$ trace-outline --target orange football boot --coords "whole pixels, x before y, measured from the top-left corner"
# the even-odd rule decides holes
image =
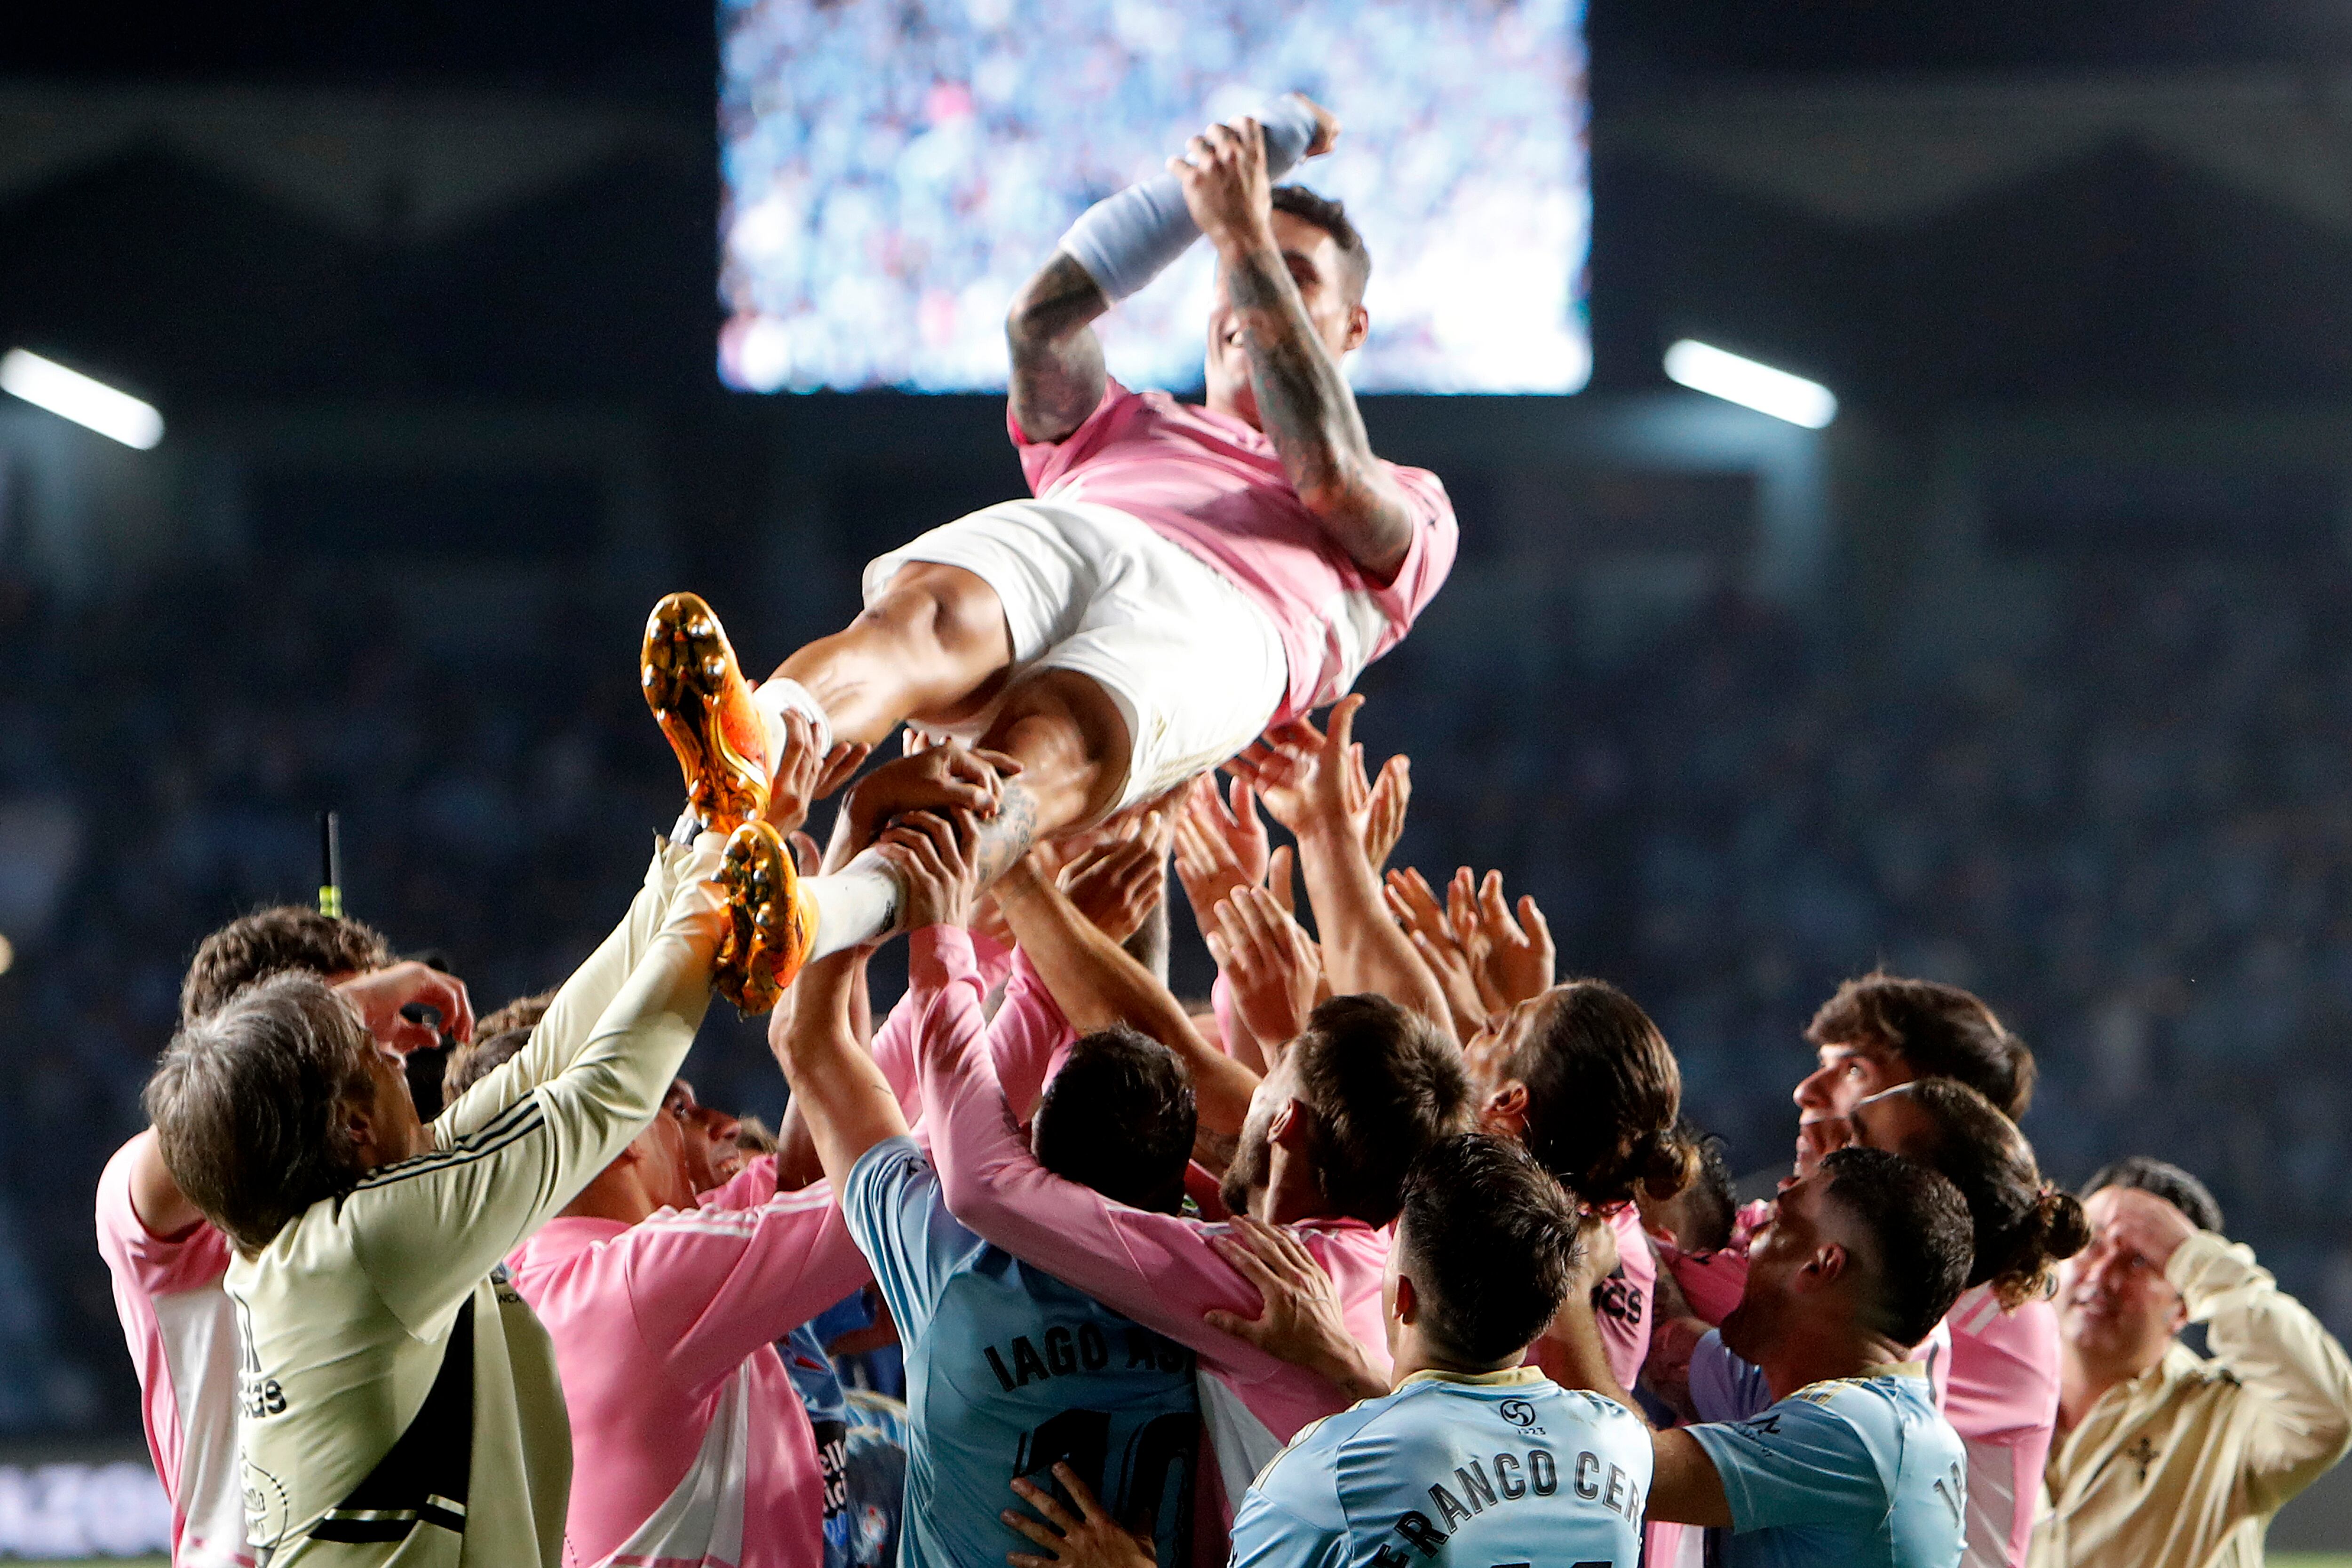
[[[768,1012],[798,974],[814,948],[818,922],[815,905],[800,878],[789,847],[772,824],[755,818],[738,826],[729,839],[716,879],[727,892],[730,925],[720,943],[714,967],[714,987],[746,1015]]]
[[[664,598],[649,615],[640,659],[644,695],[680,762],[691,807],[711,831],[724,833],[765,812],[774,758],[770,757],[766,725],[717,616],[698,595],[681,592]]]

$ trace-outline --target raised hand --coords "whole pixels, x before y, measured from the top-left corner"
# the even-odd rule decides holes
[[[1367,789],[1363,788],[1362,746],[1351,747],[1350,790],[1363,789],[1360,809],[1364,821],[1365,855],[1376,875],[1382,872],[1402,832],[1411,796],[1410,759],[1402,752],[1391,757]]]
[[[1332,151],[1340,134],[1341,123],[1329,110],[1302,94],[1297,95],[1313,112],[1317,122],[1317,128],[1302,157],[1315,157]]]
[[[1350,800],[1349,761],[1354,716],[1364,702],[1360,695],[1350,695],[1331,708],[1328,730],[1318,731],[1309,719],[1300,718],[1275,728],[1227,764],[1228,770],[1252,786],[1274,821],[1297,835],[1318,824],[1344,824],[1360,841],[1369,799]]]
[[[2102,1228],[2105,1237],[2119,1248],[2145,1258],[2158,1270],[2164,1270],[2180,1245],[2194,1236],[2197,1228],[2174,1204],[2138,1188],[2112,1187],[2097,1195],[2109,1200],[2108,1218]]]
[[[1459,932],[1421,872],[1410,867],[1388,873],[1383,890],[1387,905],[1412,944],[1413,949],[1438,982],[1458,1031],[1465,1040],[1484,1025],[1484,1020],[1495,1011],[1479,982],[1477,956],[1464,948]]]
[[[1348,1329],[1336,1287],[1322,1265],[1288,1231],[1238,1215],[1225,1234],[1211,1234],[1211,1246],[1260,1291],[1261,1315],[1253,1319],[1213,1308],[1202,1315],[1209,1326],[1242,1340],[1283,1361],[1316,1372],[1355,1399],[1388,1394],[1388,1382]]]
[[[1155,831],[1132,839],[1099,844],[1082,852],[1060,870],[1056,883],[1084,917],[1115,941],[1124,943],[1141,928],[1153,907],[1165,896],[1167,855],[1164,836]]]
[[[905,896],[900,919],[907,931],[917,931],[939,925],[966,927],[971,925],[978,894],[978,870],[971,854],[977,821],[971,811],[959,810],[944,815],[925,811],[901,816],[882,836],[876,846],[900,879]]]
[[[1002,1521],[1044,1549],[1045,1554],[1012,1552],[1006,1556],[1014,1568],[1156,1568],[1156,1550],[1151,1541],[1129,1531],[1105,1511],[1097,1499],[1066,1463],[1055,1462],[1052,1468],[1055,1479],[1079,1507],[1075,1518],[1051,1493],[1022,1477],[1011,1480],[1012,1489],[1042,1517],[1042,1521],[1009,1509],[1000,1512]]]
[[[1208,941],[1244,1025],[1265,1051],[1268,1063],[1277,1061],[1283,1048],[1305,1030],[1323,978],[1320,956],[1312,941],[1272,894],[1263,888],[1245,888],[1215,908],[1216,927]]]
[[[1268,834],[1249,784],[1237,779],[1231,786],[1231,807],[1220,794],[1214,775],[1205,775],[1192,783],[1174,821],[1176,872],[1205,934],[1214,907],[1242,887],[1265,884],[1270,853]]]
[[[358,1016],[363,1027],[385,1047],[402,1054],[436,1046],[444,1030],[458,1041],[471,1040],[475,1019],[467,988],[461,979],[416,961],[405,961],[354,977],[332,988]],[[413,1004],[429,1009],[438,1016],[439,1026],[405,1018],[403,1009]]]
[[[1190,211],[1200,230],[1222,251],[1272,246],[1271,181],[1267,172],[1262,127],[1254,117],[1244,117],[1232,124],[1213,124],[1189,141],[1184,154],[1169,160],[1167,169],[1177,176]]]
[[[1556,973],[1556,950],[1546,919],[1531,894],[1519,897],[1517,920],[1505,895],[1500,871],[1490,871],[1478,884],[1475,904],[1475,923],[1479,935],[1478,966],[1481,987],[1493,1010],[1501,1010],[1541,994],[1553,985]]]
[[[861,766],[872,748],[866,745],[841,741],[823,755],[815,750],[814,731],[805,716],[795,710],[787,710],[783,716],[786,737],[783,751],[771,781],[769,803],[763,816],[788,840],[803,826],[813,802],[829,794]]]
[[[858,848],[872,841],[885,823],[906,812],[965,810],[983,820],[994,816],[1001,803],[1003,779],[1019,775],[1023,765],[1013,757],[948,742],[878,766],[848,792],[843,816]]]

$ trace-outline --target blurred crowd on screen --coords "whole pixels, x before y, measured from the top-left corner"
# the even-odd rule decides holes
[[[1681,1056],[1690,1113],[1728,1139],[1736,1171],[1786,1167],[1805,1019],[1840,978],[1878,963],[1978,988],[2038,1051],[2044,1077],[2025,1126],[2054,1176],[2077,1180],[2112,1155],[2158,1153],[2209,1180],[2240,1235],[2341,1333],[2352,1333],[2352,583],[2341,565],[2131,558],[2050,569],[2047,638],[2024,653],[1937,676],[1735,595],[1706,601],[1624,663],[1540,685],[1449,678],[1426,637],[1373,670],[1360,733],[1373,756],[1410,751],[1416,786],[1400,864],[1496,867],[1549,911],[1566,973],[1597,972],[1629,987]],[[140,1124],[139,1089],[174,1019],[180,968],[202,934],[250,906],[313,896],[319,806],[343,813],[349,906],[407,953],[443,956],[483,1009],[559,980],[607,929],[677,806],[677,773],[634,688],[635,606],[554,604],[566,635],[488,643],[359,579],[328,575],[289,583],[183,580],[92,611],[0,593],[0,926],[17,945],[0,988],[0,1435],[135,1431],[136,1402],[89,1230],[89,1196],[104,1158]],[[773,1116],[782,1093],[754,1030],[721,1017],[688,1068],[709,1101]],[[1205,991],[1206,960],[1178,910],[1178,985]]]
[[[1370,304],[1382,328],[1354,364],[1360,388],[1435,391],[1574,391],[1588,376],[1582,275],[1589,227],[1580,0],[1376,0],[1344,11],[1168,0],[748,1],[724,7],[721,131],[724,180],[721,371],[733,385],[761,391],[899,385],[926,390],[1002,387],[1003,307],[1087,204],[1154,173],[1210,119],[1245,114],[1275,91],[1303,90],[1331,105],[1344,122],[1339,150],[1298,176],[1347,204],[1376,257]],[[1173,273],[1122,308],[1103,328],[1112,371],[1136,384],[1197,384],[1212,271],[1199,247]]]

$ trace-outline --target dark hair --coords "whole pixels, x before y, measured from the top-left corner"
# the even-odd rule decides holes
[[[1629,996],[1604,981],[1579,978],[1553,988],[1507,1071],[1528,1089],[1525,1141],[1540,1164],[1588,1205],[1601,1207],[1631,1201],[1638,1186],[1661,1201],[1677,1195],[1698,1173],[1701,1155],[1678,1125],[1680,1082],[1677,1061],[1656,1026]]]
[[[1380,995],[1335,996],[1314,1009],[1306,1031],[1287,1048],[1295,1061],[1300,1097],[1315,1113],[1318,1134],[1318,1174],[1328,1210],[1377,1227],[1390,1224],[1401,1209],[1405,1175],[1418,1156],[1438,1138],[1467,1128],[1472,1101],[1458,1047],[1424,1018]]]
[[[1871,1045],[1901,1057],[1915,1077],[1940,1076],[1954,1079],[1978,1091],[2012,1120],[2021,1117],[2030,1103],[2037,1074],[2033,1053],[2022,1040],[2006,1029],[1985,1002],[1958,987],[1875,972],[1843,982],[1811,1021],[1805,1037],[1815,1045]]]
[[[2137,1155],[2114,1162],[2099,1169],[2080,1190],[2084,1200],[2105,1187],[2125,1187],[2146,1191],[2168,1202],[2200,1229],[2219,1233],[2223,1232],[2223,1214],[2212,1194],[2195,1176],[2177,1166],[2149,1156]]]
[[[558,994],[551,989],[512,1000],[476,1021],[473,1040],[451,1046],[444,1064],[442,1083],[445,1107],[522,1050]]]
[[[365,1092],[368,1055],[377,1048],[347,1006],[315,975],[289,973],[265,979],[182,1027],[167,1047],[142,1096],[168,1171],[184,1194],[247,1253],[257,1251],[310,1205],[349,1186],[362,1174],[343,1113],[344,1104]]]
[[[1979,1092],[1955,1080],[1938,1077],[1915,1081],[1902,1088],[1937,1124],[1935,1146],[1915,1153],[1959,1189],[1972,1222],[1974,1262],[1967,1281],[1969,1288],[1990,1281],[2003,1306],[2011,1308],[2048,1292],[2055,1262],[2077,1254],[2090,1241],[2090,1229],[2078,1199],[2042,1180],[2032,1147],[2013,1124]]]
[[[1678,1116],[1675,1129],[1675,1137],[1696,1151],[1697,1166],[1692,1183],[1682,1195],[1688,1235],[1677,1235],[1676,1243],[1685,1251],[1717,1250],[1730,1244],[1736,1226],[1738,1207],[1727,1155],[1727,1145],[1723,1138],[1704,1129],[1685,1116]]]
[[[1576,1204],[1517,1141],[1473,1132],[1439,1138],[1423,1152],[1406,1178],[1396,1241],[1420,1301],[1422,1331],[1465,1365],[1486,1365],[1517,1357],[1548,1326],[1567,1293],[1578,1250]]]
[[[390,948],[383,936],[360,921],[325,915],[300,904],[262,909],[237,918],[204,938],[191,960],[181,992],[181,1018],[184,1024],[218,1008],[242,988],[276,974],[297,970],[320,976],[370,971],[391,963]]]
[[[1964,1291],[1972,1264],[1970,1219],[1964,1199],[1952,1183],[1929,1166],[1902,1155],[1871,1148],[1850,1147],[1836,1150],[1823,1159],[1820,1168],[1830,1177],[1826,1197],[1864,1225],[1874,1257],[1865,1260],[1876,1287],[1879,1327],[1899,1344],[1912,1347],[1924,1341]]]
[[[1046,1085],[1033,1119],[1034,1149],[1039,1164],[1055,1174],[1132,1207],[1172,1212],[1180,1204],[1197,1121],[1194,1090],[1180,1060],[1168,1047],[1125,1025],[1088,1032],[1071,1046],[1063,1065]]]
[[[1270,193],[1271,210],[1286,213],[1324,230],[1332,237],[1342,259],[1345,284],[1351,302],[1360,303],[1371,271],[1371,259],[1361,235],[1348,216],[1342,201],[1327,198],[1303,185],[1290,184],[1275,187]]]

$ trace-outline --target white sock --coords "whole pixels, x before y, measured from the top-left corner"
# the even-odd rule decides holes
[[[808,721],[814,733],[816,750],[821,758],[830,752],[834,744],[832,726],[824,708],[803,685],[786,677],[773,677],[754,689],[753,703],[765,717],[772,766],[782,763],[786,730],[782,716],[787,711],[798,711]]]
[[[896,923],[901,897],[899,883],[886,860],[870,848],[857,855],[839,873],[810,878],[803,883],[817,908],[818,925],[812,958],[822,957],[887,935]]]

